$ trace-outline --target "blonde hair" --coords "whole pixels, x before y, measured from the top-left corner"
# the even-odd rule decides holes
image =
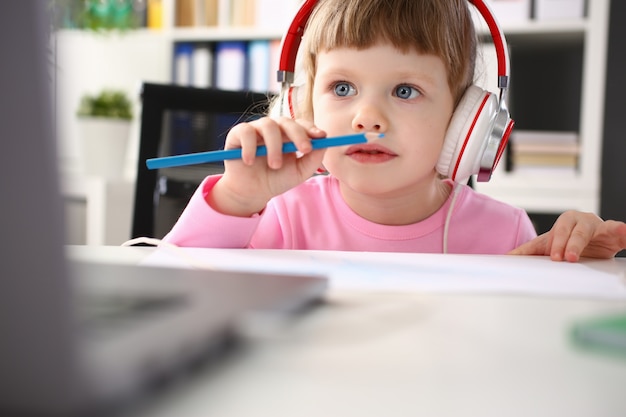
[[[305,88],[297,94],[302,95],[296,116],[312,118],[312,108],[311,95],[316,69],[316,57],[321,52],[343,47],[356,48],[367,48],[382,41],[389,43],[403,52],[414,51],[437,56],[443,60],[448,74],[448,83],[457,103],[473,81],[476,56],[477,39],[467,0],[319,0],[307,22],[300,51],[301,67],[297,68],[303,71]]]

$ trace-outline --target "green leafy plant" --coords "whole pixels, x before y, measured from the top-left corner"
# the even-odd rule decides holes
[[[132,104],[125,91],[106,89],[96,95],[85,94],[82,98],[77,113],[78,117],[99,117],[112,118],[126,120],[131,120],[133,116],[132,109]]]
[[[145,14],[145,7],[147,2],[144,0],[49,0],[49,7],[53,12],[54,26],[58,28],[71,28],[91,30],[99,32],[105,32],[113,30],[117,30],[124,31],[138,28],[142,26],[142,18]]]

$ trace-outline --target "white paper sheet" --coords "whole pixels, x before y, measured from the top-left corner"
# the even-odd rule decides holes
[[[161,247],[144,260],[145,264],[165,266],[212,268],[231,270],[244,270],[282,273],[322,274],[330,277],[330,289],[373,291],[402,291],[468,293],[493,293],[621,299],[626,299],[626,259],[598,260],[584,260],[578,263],[555,262],[546,257],[536,257],[477,255],[420,254],[355,252],[224,249],[178,248]]]

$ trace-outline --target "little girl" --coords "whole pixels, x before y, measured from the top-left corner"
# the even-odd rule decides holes
[[[241,248],[311,249],[367,251],[504,254],[537,236],[525,211],[481,195],[461,183],[443,177],[437,168],[449,123],[457,105],[473,81],[476,52],[476,36],[467,0],[321,0],[316,4],[305,29],[301,49],[305,85],[300,92],[304,97],[296,111],[296,119],[267,117],[234,126],[226,138],[225,149],[242,148],[242,160],[226,161],[224,175],[207,176],[164,241],[183,246]],[[354,133],[375,133],[376,137],[365,144],[312,150],[311,139]],[[281,154],[281,145],[287,141],[294,142],[298,154]],[[262,143],[268,147],[267,157],[255,157],[256,146]],[[329,175],[313,175],[321,165]]]

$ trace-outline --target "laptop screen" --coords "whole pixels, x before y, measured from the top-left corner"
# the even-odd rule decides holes
[[[56,163],[57,157],[52,115],[51,80],[49,37],[51,20],[47,14],[48,2],[43,0],[3,1],[0,17],[0,136],[0,269],[0,411],[16,409],[32,400],[31,393],[38,392],[42,406],[61,410],[73,401],[69,385],[59,384],[56,376],[72,377],[73,372],[72,348],[70,344],[70,294],[63,249],[64,233],[63,214]]]

